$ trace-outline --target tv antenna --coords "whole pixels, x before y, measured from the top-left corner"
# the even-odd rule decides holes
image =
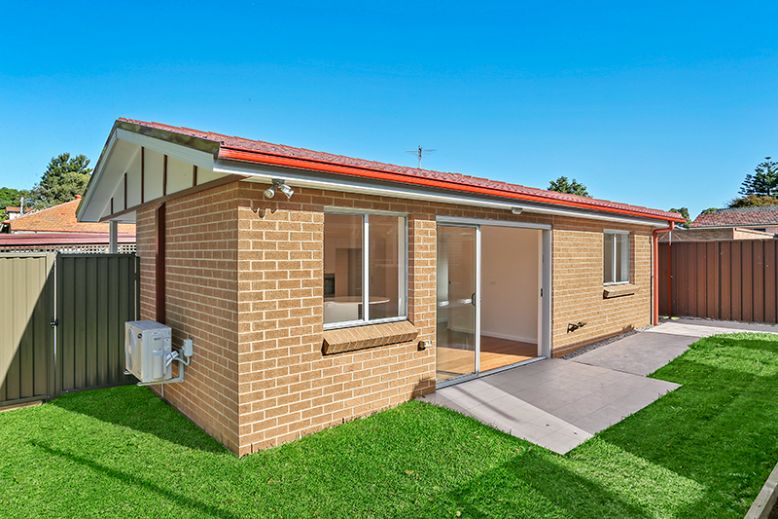
[[[416,150],[408,150],[405,152],[416,154],[417,159],[418,169],[421,169],[422,161],[426,154],[431,153],[438,150],[425,148],[419,144]]]

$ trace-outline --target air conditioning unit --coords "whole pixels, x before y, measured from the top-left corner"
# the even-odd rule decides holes
[[[146,384],[165,381],[172,379],[172,339],[171,328],[155,321],[145,320],[143,321],[133,321],[125,323],[125,364],[127,372],[135,376],[142,384]]]

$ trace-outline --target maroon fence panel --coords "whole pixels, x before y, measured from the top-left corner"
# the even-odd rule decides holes
[[[778,240],[738,240],[730,241],[662,243],[659,250],[659,308],[662,315],[686,316],[739,321],[774,323],[778,321]]]

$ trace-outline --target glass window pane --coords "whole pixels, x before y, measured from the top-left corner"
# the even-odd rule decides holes
[[[603,275],[604,283],[609,283],[614,282],[613,275],[613,258],[614,254],[613,245],[613,234],[605,233],[603,236],[604,241],[603,254]]]
[[[405,282],[406,278],[404,257],[405,253],[405,217],[370,215],[369,220],[369,310],[369,320],[375,320],[401,316],[405,315]]]
[[[324,324],[359,320],[363,318],[362,306],[363,262],[363,215],[324,214]]]
[[[616,272],[616,281],[621,282],[628,282],[629,280],[630,261],[629,254],[629,234],[618,234],[616,237],[616,253],[615,257],[617,269]]]

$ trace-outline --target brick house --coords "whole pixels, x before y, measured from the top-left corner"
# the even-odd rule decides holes
[[[8,219],[0,223],[0,252],[54,251],[76,253],[117,251],[122,252],[131,252],[135,250],[135,226],[126,224],[116,225],[114,239],[112,244],[108,223],[79,222],[75,214],[80,204],[81,196],[77,195],[73,200],[39,210],[29,210],[22,214],[20,208],[10,208],[17,210],[17,214],[8,213]]]
[[[705,241],[774,239],[778,234],[778,206],[754,206],[756,207],[726,208],[703,212],[697,216],[687,229],[681,229],[672,235],[672,241]],[[666,240],[667,236],[661,239]]]
[[[171,326],[176,340],[192,337],[195,353],[184,383],[166,386],[163,397],[238,455],[245,455],[403,402],[438,387],[565,352],[629,329],[648,326],[656,316],[652,275],[657,237],[683,218],[674,213],[535,189],[468,176],[385,164],[166,125],[119,119],[112,129],[78,213],[80,221],[136,222],[141,271],[141,314]]]

